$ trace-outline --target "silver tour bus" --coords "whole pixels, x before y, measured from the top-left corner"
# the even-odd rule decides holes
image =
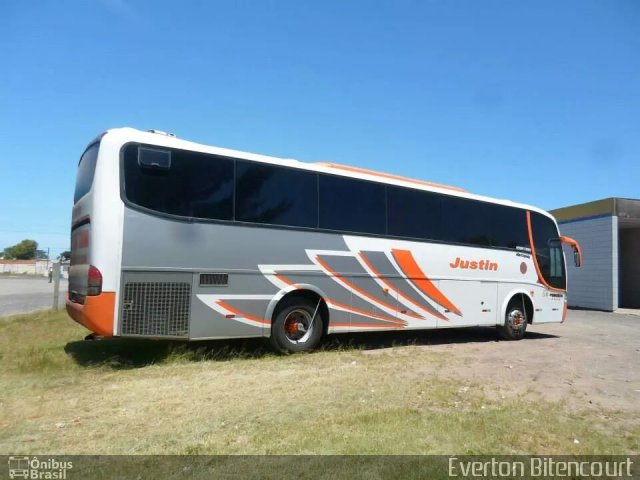
[[[90,143],[79,160],[75,190],[71,232],[72,250],[67,309],[71,317],[98,336],[164,338],[192,340],[268,337],[275,349],[284,353],[314,349],[324,335],[346,332],[464,327],[478,325],[495,326],[505,339],[521,339],[528,324],[561,323],[566,315],[566,270],[563,243],[573,248],[576,265],[581,263],[580,246],[572,239],[560,236],[555,219],[543,209],[468,193],[461,189],[358,168],[326,163],[313,164],[197,144],[160,132],[121,128],[107,131]]]

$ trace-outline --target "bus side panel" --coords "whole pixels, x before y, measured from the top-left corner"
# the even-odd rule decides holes
[[[490,249],[477,247],[364,237],[348,236],[346,242],[350,250],[355,252],[380,251],[385,252],[398,274],[404,281],[400,281],[401,291],[408,293],[407,287],[413,288],[419,295],[418,304],[436,311],[436,315],[427,315],[428,320],[441,314],[437,321],[437,328],[460,327],[483,325],[494,325],[504,322],[500,307],[509,289],[523,285],[534,286],[537,279],[531,255],[526,252],[502,249]]]
[[[535,292],[534,301],[534,310],[535,308],[533,324],[550,323],[561,323],[563,318],[564,304],[566,294],[558,292],[550,292],[546,287],[538,287]]]
[[[498,283],[494,282],[447,280],[440,280],[438,287],[448,298],[456,298],[456,305],[464,314],[460,316],[456,315],[451,315],[446,309],[447,320],[438,322],[438,327],[474,326],[487,325],[495,325],[498,314],[497,307]],[[460,292],[464,293],[462,296]]]
[[[497,324],[504,324],[506,311],[509,302],[515,295],[524,294],[532,301],[534,309],[533,324],[550,323],[558,323],[562,322],[565,295],[561,293],[549,292],[547,288],[541,285],[505,283],[498,285],[499,307]]]
[[[190,339],[245,338],[269,336],[271,322],[264,316],[270,300],[265,295],[261,298],[237,298],[232,294],[224,294],[212,293],[209,287],[194,287],[195,291],[192,300]],[[194,286],[198,284],[198,274],[194,274]],[[230,275],[229,281],[232,285],[236,278]],[[241,297],[249,297],[248,294]]]
[[[560,321],[562,302],[557,301],[560,314],[556,316],[546,291],[534,283],[535,273],[529,255],[516,252],[341,235],[328,233],[265,228],[226,224],[185,222],[148,214],[127,207],[125,214],[123,271],[152,273],[163,295],[173,295],[171,287],[175,274],[188,275],[182,283],[190,283],[189,331],[179,330],[180,336],[191,339],[269,336],[273,309],[277,299],[305,284],[322,293],[330,310],[329,332],[453,326],[490,325],[502,323],[503,313],[498,311],[507,292],[497,287],[506,284],[536,291],[532,297],[541,310],[536,312],[535,322]],[[167,314],[152,309],[145,317],[147,323],[154,323]],[[129,296],[123,293],[118,310],[125,316]],[[151,329],[152,332],[177,332],[172,329]],[[127,281],[123,281],[121,292],[127,292]],[[120,334],[132,333],[121,327]]]
[[[314,267],[306,253],[307,249],[318,248],[345,251],[346,245],[340,235],[207,223],[191,223],[148,214],[133,209],[125,208],[122,268],[126,275],[135,272],[153,273],[154,283],[171,284],[176,273],[189,273],[191,285],[191,297],[188,335],[183,337],[192,339],[266,336],[270,334],[271,319],[266,317],[269,303],[284,290],[294,288],[280,280],[297,272],[305,272]],[[320,273],[315,271],[313,275],[294,275],[287,282],[312,284],[334,298],[338,306],[351,307],[351,293]],[[350,314],[339,307],[330,314],[343,328],[349,328]],[[226,281],[220,285],[202,285],[201,275],[224,274]],[[127,280],[123,280],[119,311],[125,312]],[[127,331],[123,317],[118,334],[123,334]],[[147,323],[153,323],[155,313],[151,312],[145,318]],[[167,289],[167,285],[157,287]]]

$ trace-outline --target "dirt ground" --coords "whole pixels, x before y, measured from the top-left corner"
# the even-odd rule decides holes
[[[519,342],[497,341],[493,329],[476,328],[463,331],[434,331],[420,336],[420,343],[433,352],[447,352],[459,361],[448,362],[439,367],[439,373],[487,385],[487,392],[502,396],[529,392],[549,400],[565,402],[570,406],[585,408],[596,407],[637,413],[640,420],[640,316],[636,315],[577,310],[570,310],[567,321],[563,324],[529,326],[527,337]],[[382,350],[370,350],[371,355]]]

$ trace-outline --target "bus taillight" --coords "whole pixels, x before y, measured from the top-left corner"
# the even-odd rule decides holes
[[[87,295],[91,296],[100,295],[102,287],[102,275],[98,268],[92,265],[89,266],[88,274]]]

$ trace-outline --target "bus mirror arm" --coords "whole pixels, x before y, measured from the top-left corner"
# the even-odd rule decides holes
[[[560,241],[564,244],[566,244],[572,247],[574,254],[574,263],[576,267],[581,267],[583,262],[581,248],[578,242],[574,239],[570,237],[566,236],[561,236]]]

